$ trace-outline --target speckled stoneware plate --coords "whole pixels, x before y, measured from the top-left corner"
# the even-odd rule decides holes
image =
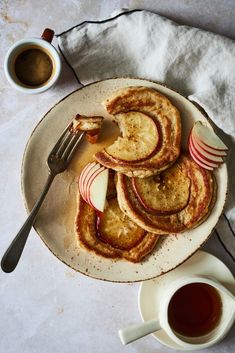
[[[162,85],[142,79],[118,78],[97,82],[77,90],[66,97],[53,107],[43,118],[32,133],[25,151],[22,167],[22,185],[27,211],[31,210],[39,196],[46,180],[48,174],[46,163],[47,156],[59,135],[69,121],[78,113],[86,115],[101,115],[105,117],[105,122],[98,145],[90,145],[84,140],[79,147],[73,161],[68,170],[56,177],[38,216],[35,226],[36,231],[53,254],[67,265],[84,274],[99,279],[118,282],[124,282],[141,281],[158,276],[173,269],[190,257],[208,238],[216,224],[223,209],[226,197],[227,187],[227,169],[225,163],[216,170],[215,175],[218,185],[218,194],[216,203],[208,219],[195,229],[178,235],[162,236],[156,247],[155,251],[143,262],[136,264],[131,263],[125,260],[118,260],[106,259],[78,247],[74,230],[74,222],[76,211],[77,176],[86,163],[90,162],[95,152],[114,141],[118,134],[118,130],[111,121],[100,103],[117,89],[124,87],[141,85],[154,88],[167,96],[180,111],[182,119],[183,136],[182,143],[186,145],[188,135],[194,121],[200,120],[209,124],[201,112],[188,100],[176,92]]]

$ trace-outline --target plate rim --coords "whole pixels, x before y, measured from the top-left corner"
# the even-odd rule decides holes
[[[68,98],[71,95],[89,86],[97,84],[101,82],[112,80],[128,79],[133,80],[139,80],[157,84],[166,88],[178,94],[192,104],[201,112],[208,121],[210,125],[214,123],[205,111],[199,104],[192,101],[187,97],[180,93],[176,90],[171,88],[164,83],[145,78],[137,77],[122,76],[120,77],[111,77],[100,80],[95,81],[83,86],[79,87],[66,95],[52,106],[42,117],[37,123],[31,132],[28,138],[27,142],[25,146],[21,163],[21,194],[22,192],[24,206],[28,216],[30,212],[28,207],[25,195],[24,180],[24,166],[26,158],[26,154],[30,143],[33,136],[38,127],[41,123],[52,110],[64,100]],[[90,278],[107,282],[116,283],[135,283],[147,281],[161,276],[173,270],[184,263],[190,258],[208,241],[215,229],[217,224],[223,213],[226,204],[228,192],[228,174],[227,163],[223,162],[226,169],[227,178],[226,191],[223,205],[222,210],[217,220],[215,225],[210,232],[204,241],[200,244],[198,248],[191,253],[182,261],[175,266],[165,271],[163,271],[159,274],[148,278],[133,280],[114,280],[103,278],[97,277],[87,273],[82,272],[82,271],[61,259],[57,253],[48,246],[42,235],[40,233],[37,226],[33,225],[34,230],[45,245],[49,252],[53,254],[57,259],[70,268],[75,271]]]

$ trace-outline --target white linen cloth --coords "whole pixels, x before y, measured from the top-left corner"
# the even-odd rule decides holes
[[[235,87],[235,43],[230,39],[195,28],[179,25],[168,19],[154,13],[143,10],[125,11],[113,17],[102,21],[86,21],[69,30],[57,35],[59,47],[67,62],[73,70],[80,83],[84,85],[91,82],[107,78],[127,76],[144,78],[162,82],[171,88],[176,90],[201,106],[217,126],[224,131],[217,131],[229,148],[227,161],[229,173],[229,192],[225,212],[217,227],[217,236],[222,242],[230,256],[235,260],[235,209],[235,179],[233,175],[235,171],[235,111],[233,102]]]

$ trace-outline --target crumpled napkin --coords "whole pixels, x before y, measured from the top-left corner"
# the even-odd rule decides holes
[[[127,76],[144,78],[162,82],[170,88],[174,89],[191,100],[199,104],[213,121],[222,131],[216,130],[230,149],[227,161],[229,173],[229,192],[226,210],[217,227],[217,236],[227,250],[231,258],[235,259],[235,179],[233,175],[235,171],[235,111],[233,103],[235,88],[235,43],[231,39],[195,28],[179,25],[168,19],[154,13],[143,10],[126,11],[105,20],[97,21],[86,21],[58,35],[59,48],[67,62],[74,72],[79,82],[84,85],[88,83],[107,78]]]

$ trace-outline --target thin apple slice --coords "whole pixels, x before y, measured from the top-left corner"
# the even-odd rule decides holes
[[[221,139],[214,133],[214,131],[205,125],[204,125],[199,121],[197,121],[194,125],[192,131],[193,134],[204,144],[216,150],[224,151],[228,150],[227,146],[223,143]]]
[[[227,151],[217,150],[206,145],[202,142],[201,141],[196,135],[191,132],[190,136],[191,134],[194,144],[196,141],[196,144],[200,146],[203,150],[211,155],[221,157],[226,157],[227,153]]]
[[[108,179],[109,173],[108,169],[104,168],[103,170],[99,172],[97,170],[97,174],[93,179],[89,186],[89,191],[88,189],[89,195],[89,199],[90,203],[94,208],[100,212],[103,212],[105,207],[106,198],[108,183]]]
[[[192,133],[190,136],[190,140],[193,147],[201,158],[205,159],[208,162],[220,164],[224,162],[223,161],[222,157],[215,156],[208,153],[201,148],[200,145],[198,145],[195,139],[194,140]]]
[[[93,169],[94,168],[95,168],[97,164],[96,162],[91,162],[93,163],[88,163],[83,170],[80,176],[79,181],[79,190],[81,194],[81,195],[86,202],[86,200],[84,186],[85,185],[84,182],[88,174],[89,175]]]
[[[143,113],[135,111],[128,111],[130,112],[117,114],[115,117],[115,119],[119,126],[121,132],[121,136],[111,145],[107,149],[106,147],[106,152],[111,156],[117,160],[122,161],[140,161],[147,158],[154,153],[157,149],[159,142],[159,135],[157,123],[155,122],[153,118]]]
[[[88,191],[88,186],[93,179],[95,175],[96,175],[98,171],[99,172],[101,168],[104,168],[103,166],[101,167],[99,164],[94,167],[93,168],[87,176],[84,181],[84,185],[83,185],[85,201],[89,204],[90,204],[88,192],[87,189]]]
[[[197,159],[198,160],[202,163],[208,166],[213,168],[217,168],[221,163],[212,162],[208,161],[203,157],[200,156],[192,144],[192,142],[190,139],[189,143],[189,147],[190,147],[192,152]]]
[[[80,176],[79,181],[79,190],[81,195],[86,202],[86,197],[85,186],[89,179],[95,171],[96,170],[100,168],[100,165],[95,162],[91,162],[93,163],[88,163],[83,170]]]
[[[191,148],[191,143],[189,143],[188,146],[190,154],[194,161],[200,166],[205,169],[210,170],[212,171],[214,168],[207,165],[202,162],[198,159],[194,153]]]
[[[90,198],[90,186],[96,176],[106,168],[102,166],[102,167],[99,168],[95,170],[95,171],[91,176],[85,185],[85,196],[87,200],[87,201],[92,207],[92,204]]]
[[[83,185],[83,179],[86,174],[92,166],[93,165],[95,165],[95,162],[91,163],[89,163],[83,168],[79,177],[78,182],[79,191],[82,197],[84,198]]]

